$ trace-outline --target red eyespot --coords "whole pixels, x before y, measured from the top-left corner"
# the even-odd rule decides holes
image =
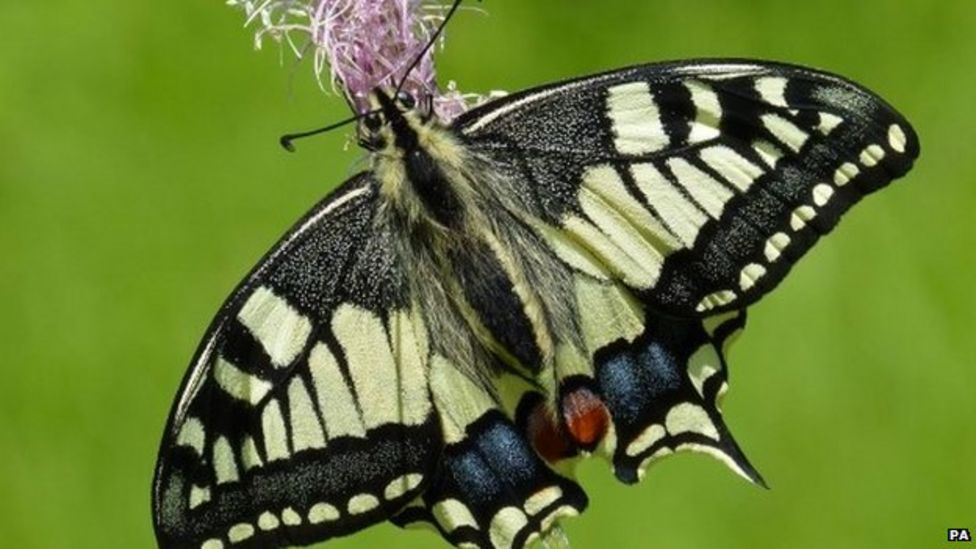
[[[601,398],[585,386],[581,386],[564,393],[561,402],[561,411],[565,427],[569,436],[576,445],[585,450],[592,451],[605,435],[609,425],[609,413]]]
[[[535,403],[526,417],[525,428],[526,433],[533,447],[540,456],[550,464],[572,456],[575,452],[572,443],[557,423],[555,417],[549,411],[541,399]]]

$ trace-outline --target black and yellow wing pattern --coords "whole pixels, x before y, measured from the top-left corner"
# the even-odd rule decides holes
[[[582,242],[649,306],[664,313],[688,317],[747,306],[776,285],[791,267],[858,199],[906,173],[919,153],[918,142],[910,125],[881,99],[860,86],[839,77],[799,67],[769,63],[705,60],[636,67],[519,93],[465,114],[456,124],[472,142],[515,165],[514,179],[525,183],[549,221],[574,242]],[[628,238],[632,230],[652,236]]]
[[[403,293],[402,273],[389,249],[389,234],[373,233],[372,225],[377,199],[368,174],[353,178],[320,204],[272,251],[227,301],[208,332],[185,379],[166,432],[154,490],[155,518],[161,547],[221,547],[241,542],[270,546],[309,541],[353,531],[381,519],[416,494],[435,464],[439,433],[421,363],[426,360],[425,342]]]
[[[374,96],[379,122],[361,128],[373,167],[346,182],[309,213],[246,278],[216,316],[185,378],[164,434],[153,488],[154,520],[160,547],[224,548],[297,546],[348,534],[387,518],[400,525],[427,522],[455,546],[519,548],[548,533],[560,519],[583,512],[587,496],[572,478],[575,460],[595,453],[607,457],[621,482],[637,482],[650,462],[672,453],[691,450],[713,455],[751,482],[763,483],[732,437],[718,410],[727,385],[726,349],[745,325],[745,308],[776,286],[792,266],[856,201],[907,172],[920,149],[912,127],[882,99],[848,80],[814,70],[765,62],[708,60],[635,67],[521,92],[473,109],[447,125],[378,89]]]

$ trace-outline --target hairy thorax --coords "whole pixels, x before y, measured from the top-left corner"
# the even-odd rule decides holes
[[[571,321],[573,304],[557,297],[571,295],[571,272],[551,254],[535,230],[534,206],[501,176],[504,167],[492,163],[472,148],[461,146],[460,137],[435,122],[423,123],[407,117],[412,135],[405,138],[391,131],[384,139],[386,145],[373,156],[383,204],[377,222],[393,234],[399,234],[397,253],[411,294],[424,314],[436,346],[434,350],[476,378],[488,372],[513,374],[542,388],[552,389],[555,363],[561,346],[580,347],[578,329]]]

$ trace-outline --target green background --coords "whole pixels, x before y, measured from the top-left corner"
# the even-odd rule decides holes
[[[644,61],[701,56],[740,56],[778,59],[830,69],[875,89],[912,120],[922,140],[922,158],[910,176],[854,209],[834,234],[814,249],[779,289],[751,310],[750,326],[731,354],[733,389],[725,402],[726,419],[773,490],[749,486],[707,457],[685,455],[658,463],[639,487],[618,485],[602,459],[583,464],[578,473],[592,500],[585,516],[565,522],[575,548],[810,547],[944,547],[947,526],[976,527],[976,369],[973,212],[976,205],[976,5],[971,0],[819,1],[580,2],[486,0],[487,15],[466,11],[452,25],[438,71],[466,91],[509,90]],[[301,143],[298,154],[286,154],[276,144],[277,135],[345,117],[344,103],[317,90],[308,63],[297,63],[271,43],[256,54],[242,16],[219,1],[170,3],[53,1],[0,3],[0,362],[0,546],[16,548],[152,547],[148,491],[159,437],[181,375],[210,318],[234,284],[295,219],[353,170],[361,151],[348,147],[344,131]],[[382,525],[333,544],[337,547],[435,547],[436,536]]]

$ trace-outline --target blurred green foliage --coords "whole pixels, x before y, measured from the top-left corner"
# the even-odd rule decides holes
[[[584,464],[578,473],[592,500],[588,513],[565,524],[575,547],[658,548],[743,547],[941,547],[947,526],[976,527],[976,369],[973,212],[976,207],[976,5],[970,0],[771,1],[525,2],[486,0],[487,15],[463,12],[452,25],[438,71],[466,91],[509,90],[634,63],[701,56],[734,56],[776,59],[822,67],[853,78],[882,94],[913,122],[922,140],[922,158],[910,176],[855,208],[835,233],[820,244],[776,292],[751,310],[750,326],[731,355],[733,389],[726,401],[726,417],[740,442],[774,489],[769,492],[746,484],[704,456],[665,459],[637,488],[618,485],[601,459]],[[255,54],[241,15],[217,1],[171,3],[54,1],[0,3],[4,29],[0,54],[0,324],[3,366],[0,399],[0,531],[4,548],[128,548],[153,546],[149,508],[149,486],[158,442],[169,405],[195,345],[223,298],[252,264],[305,209],[355,170],[360,151],[346,148],[343,131],[302,143],[298,154],[286,154],[275,144],[278,134],[336,120],[346,114],[343,102],[318,91],[309,66],[270,46]],[[434,547],[436,536],[383,525],[336,543],[335,547]]]

